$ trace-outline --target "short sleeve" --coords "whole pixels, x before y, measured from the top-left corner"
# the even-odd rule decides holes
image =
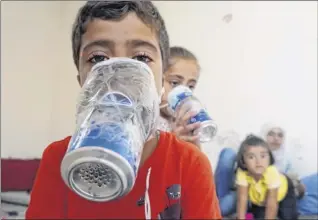
[[[248,186],[248,184],[246,172],[245,172],[239,168],[237,169],[236,178],[236,184],[240,186]]]
[[[182,209],[183,207],[182,218],[185,219],[222,219],[218,200],[215,187],[214,178],[210,162],[207,157],[203,153],[196,149],[198,156],[194,162],[188,161],[188,167],[183,171],[188,174],[186,180],[184,192],[184,198],[182,201]],[[195,154],[195,152],[192,153]]]
[[[275,166],[269,166],[266,170],[264,174],[264,179],[266,184],[269,189],[274,189],[279,187],[281,183],[280,178],[280,174],[278,170]]]
[[[65,219],[65,215],[67,214],[65,209],[67,200],[65,199],[68,191],[68,189],[62,179],[60,172],[60,165],[68,145],[69,138],[62,141],[56,142],[53,143],[46,148],[43,154],[37,173],[36,179],[35,179],[30,198],[30,202],[25,214],[25,219]]]

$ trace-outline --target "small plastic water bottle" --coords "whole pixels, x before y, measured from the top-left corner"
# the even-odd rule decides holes
[[[195,116],[191,117],[188,123],[190,124],[198,122],[202,122],[200,128],[194,131],[194,135],[199,135],[200,139],[202,143],[211,141],[216,134],[217,130],[217,126],[215,122],[211,118],[208,114],[205,109],[197,98],[193,96],[192,91],[188,87],[180,85],[174,88],[168,95],[168,102],[169,106],[173,113],[177,116],[181,108],[186,108],[185,112],[192,111],[196,112]]]

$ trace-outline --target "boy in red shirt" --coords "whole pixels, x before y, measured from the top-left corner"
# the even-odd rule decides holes
[[[48,146],[44,152],[34,185],[29,206],[26,215],[26,219],[119,219],[145,219],[144,201],[147,171],[151,167],[151,173],[148,190],[151,210],[151,218],[158,219],[187,219],[192,218],[221,219],[211,167],[208,158],[193,145],[180,140],[170,133],[160,132],[157,137],[146,142],[144,146],[137,178],[132,191],[122,198],[108,202],[92,202],[77,195],[64,184],[60,172],[61,162],[66,152],[71,137],[55,142]],[[153,72],[159,94],[162,87],[162,74],[166,67],[169,54],[169,38],[163,20],[154,5],[149,1],[92,1],[86,3],[79,12],[74,25],[72,35],[73,55],[75,64],[78,70],[78,81],[82,86],[93,65],[99,62],[112,57],[128,57],[147,63]]]

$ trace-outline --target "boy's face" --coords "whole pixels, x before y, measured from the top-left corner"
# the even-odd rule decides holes
[[[270,156],[268,151],[265,147],[259,146],[249,146],[246,151],[245,151],[243,156],[246,168],[252,175],[262,175],[270,163]]]
[[[81,86],[83,85],[93,65],[101,61],[114,57],[126,57],[145,62],[151,69],[154,75],[156,86],[159,95],[162,87],[162,74],[163,70],[162,59],[158,40],[155,31],[152,30],[137,17],[135,13],[129,13],[127,16],[120,20],[107,20],[95,19],[88,23],[86,32],[82,37],[79,62],[79,74],[78,79]]]
[[[165,72],[164,80],[164,84],[165,92],[162,97],[162,101],[161,104],[164,105],[167,103],[167,98],[170,91],[175,87],[179,85],[183,85],[188,87],[192,90],[194,90],[196,86],[199,76],[199,68],[196,60],[190,60],[179,58],[173,58],[172,61],[173,65]],[[167,108],[163,108],[162,107],[161,112],[166,115],[169,115]]]

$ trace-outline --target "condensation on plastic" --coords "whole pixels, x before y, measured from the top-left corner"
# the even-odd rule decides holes
[[[111,137],[112,141],[120,140],[124,137],[132,147],[132,151],[135,155],[137,159],[137,167],[139,164],[142,148],[145,142],[151,135],[156,125],[159,114],[159,98],[156,88],[153,74],[151,70],[145,63],[127,58],[113,58],[106,61],[100,62],[93,67],[86,80],[80,92],[77,104],[76,125],[77,134],[82,133],[76,136],[77,140],[72,140],[72,143],[80,144],[83,138],[99,125],[114,123],[119,126],[121,131],[117,132],[118,128],[111,126],[101,126],[104,131],[99,133],[106,133],[104,132],[114,133],[114,129],[116,129],[117,134]],[[117,98],[111,94],[119,94],[125,97],[123,102],[120,100],[110,100]],[[78,147],[69,145],[69,148],[75,149]],[[128,103],[126,97],[132,102]],[[108,99],[104,98],[108,95]]]

